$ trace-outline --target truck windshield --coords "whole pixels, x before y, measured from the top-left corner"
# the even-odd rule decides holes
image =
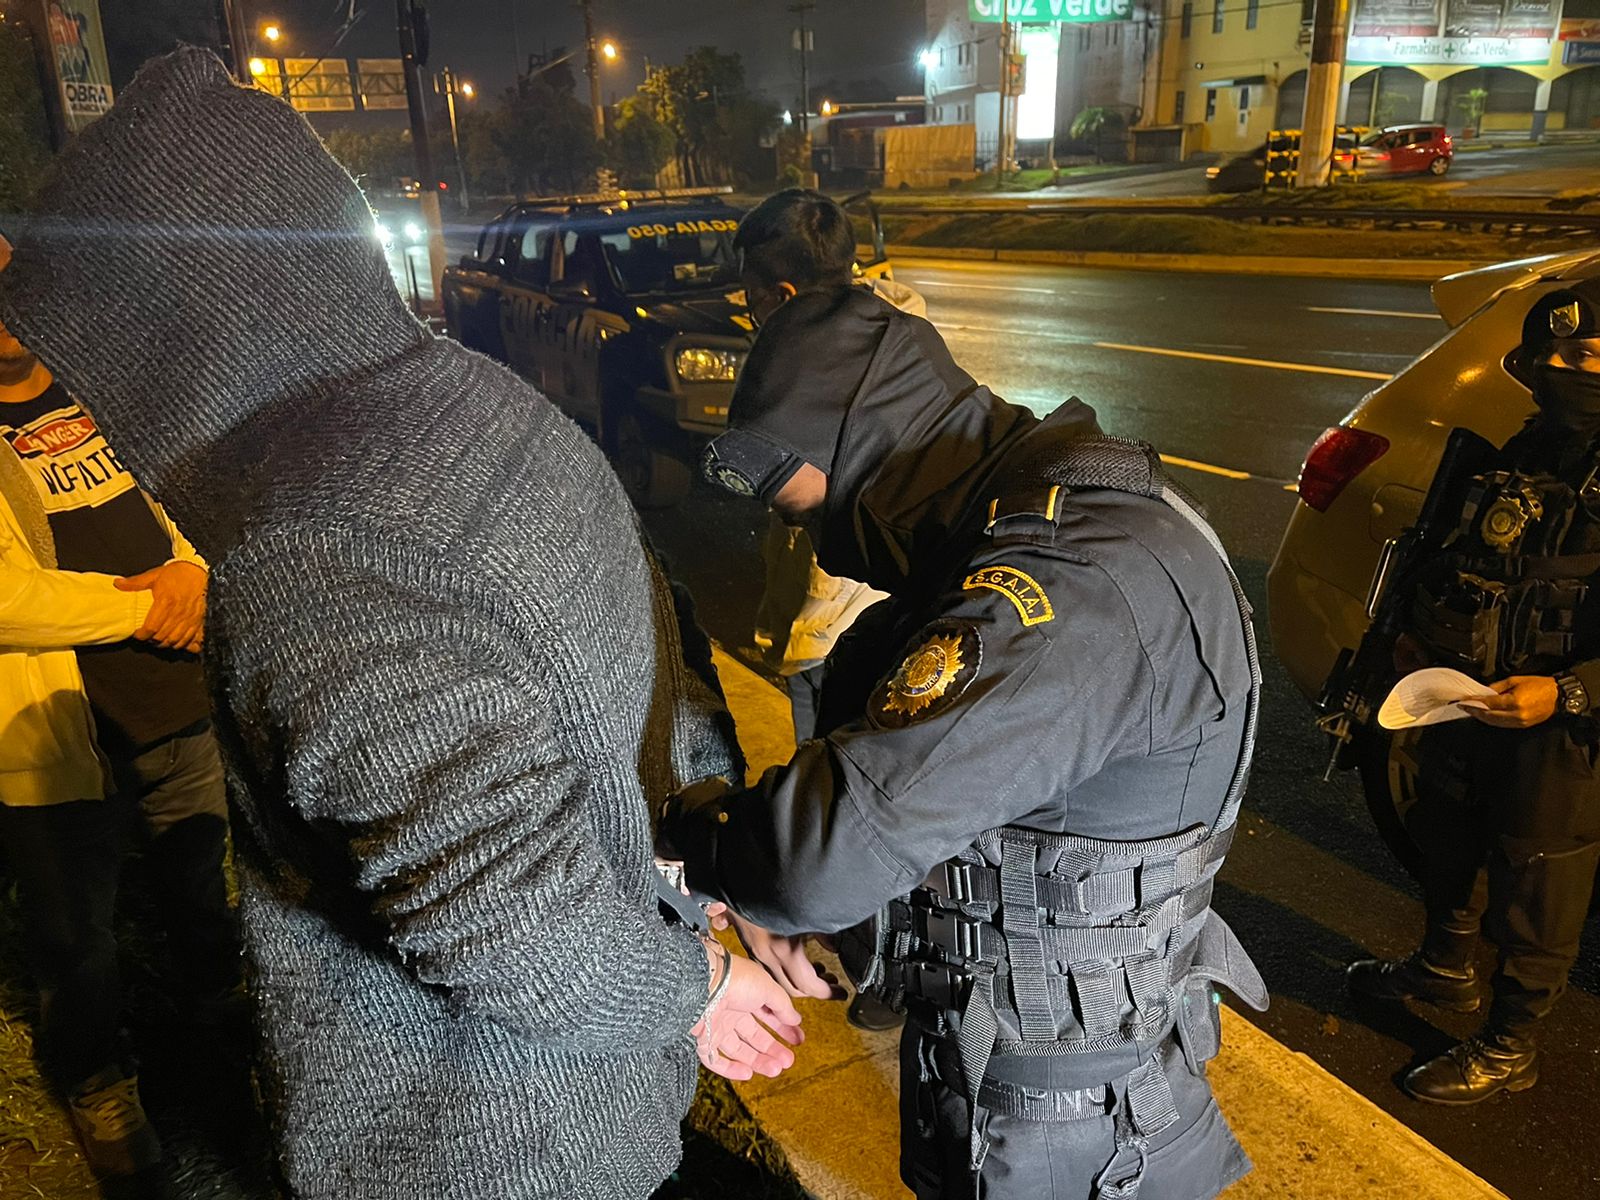
[[[667,293],[737,285],[739,262],[731,244],[738,220],[727,216],[695,216],[669,217],[663,213],[661,219],[600,233],[600,240],[606,258],[625,294]]]

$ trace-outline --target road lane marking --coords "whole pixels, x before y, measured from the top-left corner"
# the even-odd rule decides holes
[[[1440,320],[1439,314],[1408,311],[1359,308],[1308,306],[1307,311],[1330,314],[1378,316],[1430,320]]]
[[[1376,380],[1389,380],[1392,374],[1310,364],[1213,354],[1191,351],[1106,342],[1093,342],[1094,347],[1246,366]]]
[[[1055,289],[993,285],[982,285],[956,281],[943,281],[924,279],[902,278],[901,282],[920,287],[935,287],[1015,293],[1026,293],[1050,295],[1058,294]]]
[[[1212,474],[1235,480],[1247,480],[1253,478],[1251,473],[1176,456],[1161,454],[1160,458],[1163,463],[1178,466],[1205,473]]]

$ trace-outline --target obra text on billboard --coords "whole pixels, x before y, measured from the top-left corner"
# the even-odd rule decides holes
[[[1133,0],[968,0],[970,20],[977,22],[993,22],[1010,21],[1044,23],[1086,23],[1124,21],[1133,19]]]

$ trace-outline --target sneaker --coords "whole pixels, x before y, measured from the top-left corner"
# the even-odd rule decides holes
[[[1448,1011],[1468,1013],[1476,1011],[1481,1003],[1475,971],[1470,964],[1459,970],[1437,967],[1417,952],[1398,960],[1363,959],[1350,964],[1346,971],[1347,988],[1356,995],[1370,999],[1389,1001],[1419,1000]]]
[[[88,1164],[97,1175],[116,1177],[130,1175],[156,1167],[162,1156],[159,1140],[147,1117],[139,1096],[137,1075],[113,1065],[91,1077],[70,1098],[69,1111]]]

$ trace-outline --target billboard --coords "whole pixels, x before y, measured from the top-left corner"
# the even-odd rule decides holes
[[[1097,23],[1133,20],[1134,0],[968,0],[968,19],[977,23],[998,23],[1006,21],[1036,24]]]
[[[408,105],[403,61],[399,59],[379,59],[357,58],[356,63],[362,106],[366,111],[385,110],[406,110]]]
[[[293,107],[302,112],[354,111],[355,95],[348,61],[344,59],[287,59],[284,63],[288,98]]]
[[[1060,29],[1051,27],[1023,28],[1018,35],[1019,49],[1026,61],[1025,88],[1017,99],[1016,122],[1016,137],[1020,140],[1046,140],[1055,136],[1059,59]]]
[[[48,0],[45,6],[46,28],[52,60],[59,86],[66,126],[74,134],[111,107],[114,99],[97,0]]]
[[[1357,0],[1346,57],[1351,63],[1411,65],[1428,64],[1498,65],[1547,63],[1560,23],[1561,0]]]

